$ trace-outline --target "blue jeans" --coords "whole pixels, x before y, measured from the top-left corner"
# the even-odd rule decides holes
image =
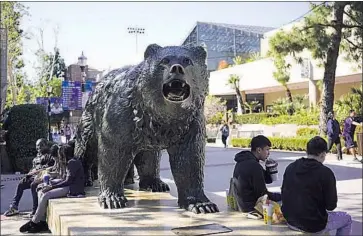
[[[351,230],[352,220],[351,216],[345,212],[341,212],[338,211],[334,212],[328,212],[328,221],[325,229],[319,232],[315,233],[316,234],[323,234],[331,231],[336,230],[336,236],[346,236],[351,234]],[[289,225],[288,225],[290,229],[303,232],[303,231],[293,226]]]

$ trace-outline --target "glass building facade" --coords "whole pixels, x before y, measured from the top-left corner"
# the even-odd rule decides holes
[[[239,25],[215,23],[197,22],[190,33],[182,43],[183,46],[197,46],[197,45],[206,47],[208,53],[207,64],[210,71],[216,70],[220,61],[224,60],[231,64],[233,63],[233,58],[236,56],[240,56],[244,57],[252,53],[260,53],[260,40],[263,36],[263,34],[274,29],[270,27],[252,26]]]

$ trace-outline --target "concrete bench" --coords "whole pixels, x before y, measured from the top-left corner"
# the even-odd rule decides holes
[[[130,190],[126,190],[126,195],[129,201],[128,208],[112,210],[102,209],[98,206],[97,199],[98,189],[95,186],[87,191],[87,198],[73,198],[51,199],[49,202],[47,218],[48,223],[53,235],[173,235],[171,229],[179,227],[199,225],[215,223],[225,226],[233,230],[232,232],[220,234],[224,235],[302,235],[302,233],[290,230],[286,225],[275,225],[269,226],[264,224],[262,220],[258,220],[246,219],[240,212],[227,212],[225,204],[218,203],[221,212],[214,214],[201,214],[197,215],[178,208],[177,205],[177,199],[168,193],[156,193]],[[214,201],[213,196],[210,200]]]

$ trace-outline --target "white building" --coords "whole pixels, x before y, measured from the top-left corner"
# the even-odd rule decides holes
[[[273,74],[275,67],[271,58],[266,58],[269,47],[269,39],[277,32],[282,29],[287,30],[292,28],[293,24],[290,24],[278,29],[266,32],[260,42],[261,57],[266,57],[260,60],[212,72],[210,73],[209,90],[209,94],[222,97],[227,100],[228,109],[237,108],[237,101],[234,90],[227,82],[231,74],[235,74],[240,76],[240,88],[245,101],[250,101],[257,100],[262,104],[265,111],[279,98],[286,97],[284,87],[274,79]],[[301,94],[309,94],[309,104],[316,105],[320,98],[320,92],[317,86],[317,81],[323,79],[324,71],[324,67],[319,67],[317,61],[313,60],[309,52],[304,52],[300,55],[305,59],[302,65],[296,63],[292,57],[288,57],[287,60],[292,66],[290,70],[290,80],[287,87],[292,91],[292,95]],[[362,87],[362,71],[357,68],[358,63],[350,63],[345,60],[343,55],[339,55],[336,72],[335,99],[336,101],[343,95],[348,93],[352,87]]]

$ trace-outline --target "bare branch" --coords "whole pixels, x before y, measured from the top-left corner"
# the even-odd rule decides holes
[[[363,48],[363,46],[359,46],[357,45],[347,38],[344,39],[355,48],[352,49],[358,49],[362,50]]]
[[[348,12],[344,10],[343,13],[349,17],[350,19],[354,21],[358,24],[362,24],[363,23],[358,20],[356,19],[358,18],[356,18],[352,15],[348,13]]]

